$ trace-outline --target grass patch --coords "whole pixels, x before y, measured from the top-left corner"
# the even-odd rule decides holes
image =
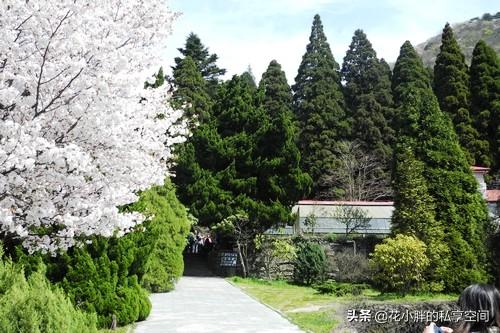
[[[338,322],[332,315],[330,311],[324,310],[326,311],[310,312],[302,312],[290,313],[286,315],[303,330],[309,331],[317,333],[327,333],[331,332],[332,328],[335,327]]]
[[[327,294],[323,294],[311,287],[297,285],[282,281],[272,281],[257,279],[233,277],[227,280],[261,302],[281,312],[295,324],[301,328],[316,333],[329,332],[338,325],[344,322],[345,312],[349,305],[357,302],[380,303],[405,303],[455,301],[459,297],[455,294],[434,294],[430,293],[410,294],[404,296],[397,294],[382,293],[372,288],[363,289],[361,296],[348,295],[339,297]]]

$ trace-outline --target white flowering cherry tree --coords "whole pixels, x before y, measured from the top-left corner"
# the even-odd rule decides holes
[[[38,250],[52,252],[72,246],[85,236],[123,234],[142,221],[142,215],[131,213],[120,213],[117,207],[137,200],[137,193],[153,185],[162,183],[168,171],[167,163],[173,143],[180,142],[187,133],[183,124],[179,124],[181,113],[167,107],[167,87],[143,90],[146,74],[159,67],[159,46],[165,45],[164,40],[169,33],[176,14],[169,11],[165,0],[1,0],[0,8],[0,231],[19,237],[30,251]]]

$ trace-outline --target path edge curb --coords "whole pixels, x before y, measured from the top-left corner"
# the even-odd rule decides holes
[[[307,333],[313,333],[312,331],[304,329],[300,327],[292,321],[290,317],[289,317],[284,313],[268,304],[262,302],[254,296],[250,294],[245,290],[239,287],[231,281],[229,279],[231,278],[223,278],[223,280],[239,290],[252,299],[261,304],[280,315],[281,317],[285,319],[290,323],[295,326],[300,330]]]

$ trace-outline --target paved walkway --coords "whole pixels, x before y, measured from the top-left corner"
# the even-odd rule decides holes
[[[175,290],[169,293],[152,294],[150,298],[152,303],[152,312],[147,320],[136,325],[135,333],[164,333],[171,332],[194,333],[200,332],[207,333],[213,332],[230,333],[248,333],[252,332],[267,333],[295,333],[302,332],[299,328],[289,322],[274,311],[251,298],[240,290],[221,278],[213,277],[193,277],[183,276],[178,283]]]

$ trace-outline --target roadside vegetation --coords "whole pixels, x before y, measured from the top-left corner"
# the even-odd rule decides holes
[[[346,326],[346,318],[347,310],[351,309],[354,304],[409,304],[421,302],[448,302],[457,300],[458,294],[432,293],[418,293],[402,296],[397,293],[383,293],[367,286],[360,295],[347,294],[343,296],[338,296],[322,293],[312,286],[304,286],[281,280],[272,281],[263,279],[232,277],[227,280],[240,288],[246,293],[263,303],[278,311],[285,317],[302,329],[315,333],[325,333],[330,332],[335,328],[341,329]],[[348,283],[342,283],[346,286],[353,285]]]

